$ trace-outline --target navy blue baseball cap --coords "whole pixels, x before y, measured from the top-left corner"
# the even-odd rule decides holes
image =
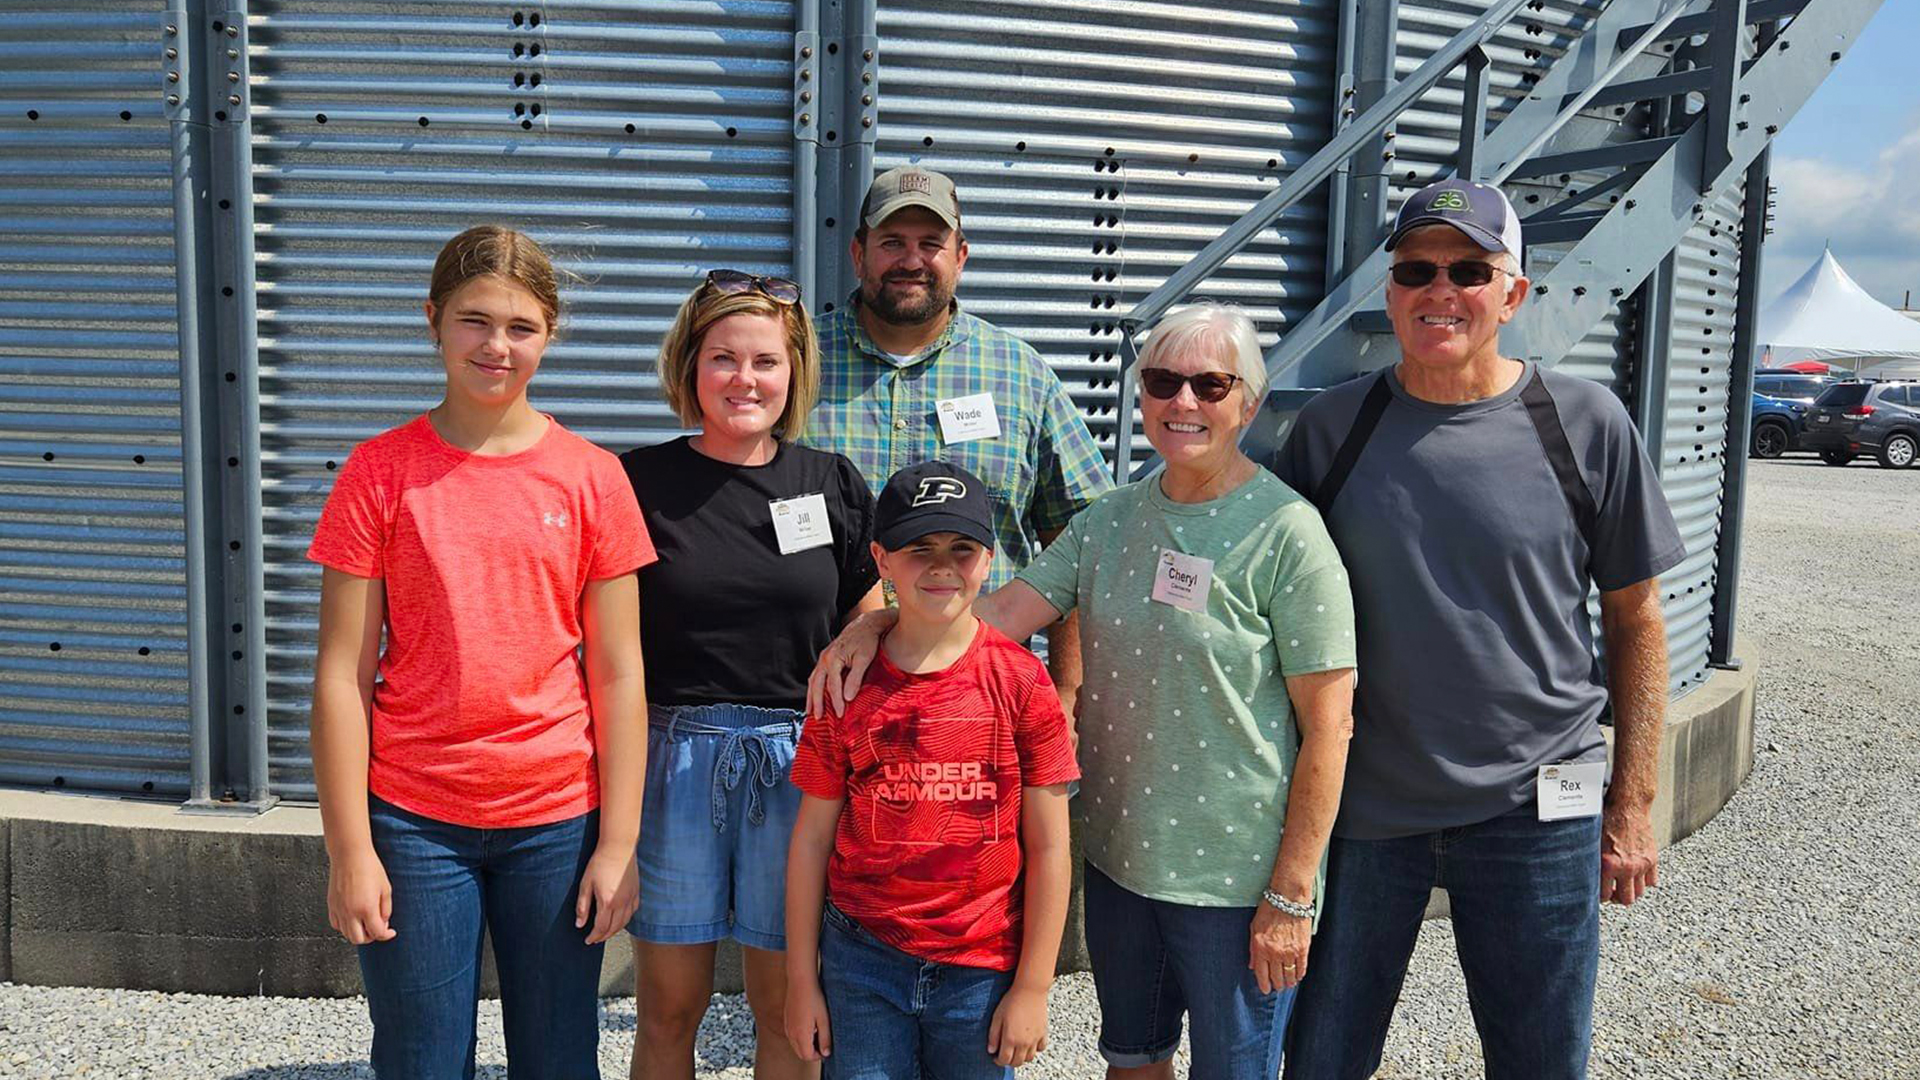
[[[973,539],[991,550],[995,545],[993,523],[985,484],[972,473],[949,462],[934,460],[911,465],[898,471],[886,482],[876,503],[874,538],[884,550],[893,551],[932,533],[951,532]]]
[[[1451,178],[1424,187],[1406,200],[1401,206],[1385,248],[1391,252],[1409,232],[1420,227],[1437,224],[1452,226],[1489,251],[1521,255],[1522,238],[1519,220],[1510,203],[1497,187]]]

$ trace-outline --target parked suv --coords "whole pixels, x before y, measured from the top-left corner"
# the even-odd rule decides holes
[[[1800,443],[1805,411],[1825,389],[1836,382],[1836,377],[1776,369],[1760,369],[1755,375],[1751,408],[1751,424],[1750,451],[1753,456],[1768,459],[1777,458],[1787,451],[1806,448]]]
[[[1845,382],[1830,387],[1809,407],[1805,416],[1802,443],[1808,449],[1816,451],[1829,465],[1844,465],[1862,453],[1873,453],[1885,468],[1908,468],[1920,454],[1920,384],[1901,382]]]

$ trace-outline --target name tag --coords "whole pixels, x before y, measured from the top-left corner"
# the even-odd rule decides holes
[[[1597,816],[1602,810],[1606,763],[1602,761],[1583,763],[1564,763],[1539,767],[1537,783],[1538,820],[1543,822]]]
[[[936,403],[936,410],[941,428],[943,442],[948,445],[988,438],[998,438],[1001,433],[992,396],[989,392],[959,398],[942,400]]]
[[[1213,560],[1162,548],[1156,571],[1156,576],[1151,595],[1152,600],[1192,612],[1204,612],[1210,589]]]
[[[816,493],[787,499],[770,501],[769,506],[781,555],[788,555],[830,544],[832,536],[823,494]]]

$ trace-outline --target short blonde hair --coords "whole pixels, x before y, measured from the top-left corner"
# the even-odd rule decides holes
[[[724,293],[703,281],[682,304],[660,347],[657,361],[660,384],[670,407],[683,424],[695,428],[702,419],[696,386],[698,354],[705,334],[718,320],[742,314],[772,317],[782,322],[787,344],[790,373],[787,403],[773,429],[779,439],[791,442],[803,437],[806,417],[819,396],[819,349],[815,327],[802,301],[784,305],[756,289],[735,293]]]
[[[1178,355],[1201,354],[1225,361],[1244,384],[1249,408],[1257,408],[1266,396],[1268,376],[1252,320],[1238,306],[1210,301],[1204,301],[1171,312],[1153,327],[1135,366],[1134,377],[1138,381],[1140,369],[1159,365],[1162,358]]]

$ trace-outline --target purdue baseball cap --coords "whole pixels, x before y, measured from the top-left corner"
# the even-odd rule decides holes
[[[886,218],[903,209],[917,206],[933,211],[951,230],[960,228],[960,214],[955,186],[950,178],[938,172],[910,165],[887,170],[874,178],[867,191],[861,212],[862,221],[869,228],[878,227]]]
[[[1384,248],[1391,252],[1412,229],[1434,224],[1450,225],[1466,235],[1488,251],[1509,253],[1518,258],[1522,253],[1521,229],[1517,215],[1503,193],[1495,187],[1452,178],[1426,186],[1403,202]]]
[[[911,465],[895,473],[884,486],[877,500],[874,539],[887,551],[897,550],[924,536],[939,532],[953,532],[977,541],[991,550],[994,546],[994,530],[985,485],[970,472],[952,463],[934,460]]]

